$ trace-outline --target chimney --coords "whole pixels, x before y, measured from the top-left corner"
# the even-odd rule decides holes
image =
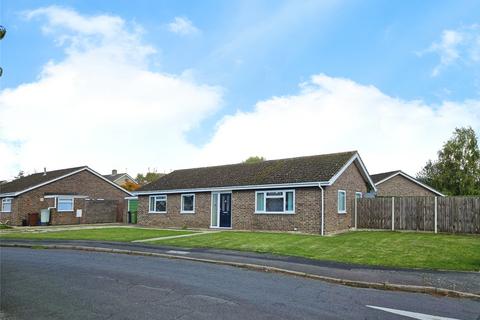
[[[112,170],[112,175],[117,175],[117,170],[115,169]]]
[[[46,176],[47,174],[46,167],[44,167],[44,171],[43,175]]]

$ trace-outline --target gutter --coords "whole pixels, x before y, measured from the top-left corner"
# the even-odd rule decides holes
[[[228,186],[226,187],[212,187],[198,188],[182,189],[160,190],[134,191],[131,193],[135,196],[159,194],[184,193],[204,192],[229,191],[244,190],[267,189],[296,188],[305,187],[316,187],[320,184],[329,185],[329,181],[321,181],[319,182],[311,182],[289,183],[277,184],[255,185]]]

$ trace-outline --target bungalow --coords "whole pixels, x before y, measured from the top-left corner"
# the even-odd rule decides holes
[[[86,166],[43,172],[29,175],[0,185],[0,222],[12,225],[36,225],[40,219],[51,224],[65,224],[111,222],[121,221],[124,209],[124,198],[132,194]],[[39,216],[42,211],[42,217]]]
[[[168,227],[222,228],[244,230],[297,231],[320,234],[332,233],[352,227],[353,199],[376,189],[357,151],[348,152],[266,161],[248,164],[244,163],[191,169],[177,170],[133,192],[138,196],[138,223],[142,225]]]
[[[377,189],[377,196],[383,197],[402,196],[444,196],[442,193],[410,176],[400,170],[385,172],[371,175],[371,178]]]

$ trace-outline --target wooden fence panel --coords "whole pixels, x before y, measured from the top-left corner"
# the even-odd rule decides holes
[[[438,197],[436,209],[437,211],[437,218],[436,222],[438,232],[461,233],[480,233],[480,197]],[[394,197],[394,217],[393,221],[395,230],[435,231],[435,197]],[[371,229],[392,229],[392,198],[388,197],[379,197],[377,198],[368,198],[356,199],[357,217],[357,227]]]

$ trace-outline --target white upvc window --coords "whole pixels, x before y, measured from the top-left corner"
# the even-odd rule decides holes
[[[264,214],[291,214],[295,213],[295,190],[270,190],[268,191],[256,191],[255,206],[255,213]]]
[[[355,192],[355,198],[357,199],[361,199],[363,196],[362,192]]]
[[[60,212],[73,212],[74,210],[74,198],[72,197],[58,197],[57,204],[57,211]]]
[[[10,213],[12,209],[12,198],[4,198],[2,199],[1,208],[1,212],[8,213]]]
[[[181,213],[195,213],[195,194],[182,194],[181,197]]]
[[[149,197],[149,213],[166,213],[167,209],[167,195],[155,195]]]
[[[346,191],[342,190],[338,190],[338,198],[337,203],[338,201],[338,213],[346,213]]]

